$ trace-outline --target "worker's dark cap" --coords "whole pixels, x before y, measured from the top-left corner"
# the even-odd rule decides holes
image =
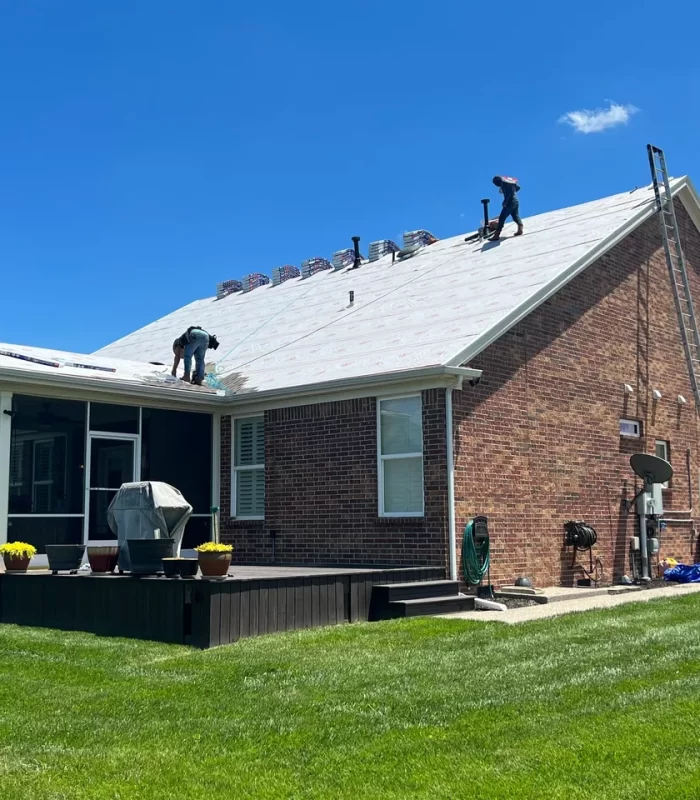
[[[499,186],[502,182],[502,178],[499,176],[494,176],[492,181],[494,185]]]

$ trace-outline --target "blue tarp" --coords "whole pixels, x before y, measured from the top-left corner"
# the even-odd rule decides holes
[[[663,580],[683,583],[689,583],[700,582],[700,564],[687,565],[679,564],[664,571]]]

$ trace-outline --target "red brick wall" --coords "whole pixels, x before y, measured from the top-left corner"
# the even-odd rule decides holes
[[[276,562],[281,564],[444,565],[447,547],[444,390],[423,392],[424,480],[426,501],[424,518],[384,519],[378,516],[376,400],[368,398],[274,410],[265,413],[266,502],[265,521],[247,522],[230,519],[231,420],[222,421],[222,494],[221,505],[222,539],[235,544],[234,559],[240,562],[268,563],[272,556],[271,530],[276,532]]]
[[[492,539],[493,582],[509,583],[520,574],[528,575],[540,585],[568,583],[583,573],[570,569],[571,552],[563,550],[565,520],[583,519],[596,528],[599,537],[596,551],[605,581],[629,572],[628,540],[636,531],[636,515],[624,513],[623,500],[634,497],[639,485],[629,467],[629,455],[639,449],[653,453],[655,439],[670,440],[671,461],[676,471],[671,490],[664,492],[666,508],[683,509],[698,508],[698,428],[695,406],[657,221],[654,217],[468,365],[485,370],[480,386],[454,393],[456,440],[456,486],[458,533],[474,513],[488,514]],[[693,292],[700,311],[700,235],[678,202],[677,209]],[[662,536],[662,554],[693,561],[697,556],[697,540],[690,525],[671,525]],[[642,440],[624,440],[617,435],[620,417],[639,418],[644,423]],[[651,392],[657,387],[664,395],[660,402],[652,401]],[[623,393],[624,382],[635,388],[632,397]],[[686,466],[686,450],[690,449],[690,488]],[[689,404],[678,407],[676,395],[684,395]],[[578,556],[588,567],[587,556]]]

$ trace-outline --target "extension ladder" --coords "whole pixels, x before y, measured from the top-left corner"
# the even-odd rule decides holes
[[[649,144],[647,147],[657,208],[659,214],[663,245],[671,279],[679,322],[690,373],[692,386],[696,402],[696,407],[700,409],[700,339],[683,252],[681,247],[679,232],[664,154],[661,149]]]

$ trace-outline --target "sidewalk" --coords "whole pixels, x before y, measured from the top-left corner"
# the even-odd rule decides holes
[[[668,587],[630,592],[617,595],[599,594],[592,596],[581,596],[577,598],[507,610],[503,612],[495,611],[470,611],[439,615],[443,618],[514,624],[553,617],[564,614],[616,607],[623,604],[645,602],[656,599],[679,597],[700,592],[700,584],[670,584]]]

